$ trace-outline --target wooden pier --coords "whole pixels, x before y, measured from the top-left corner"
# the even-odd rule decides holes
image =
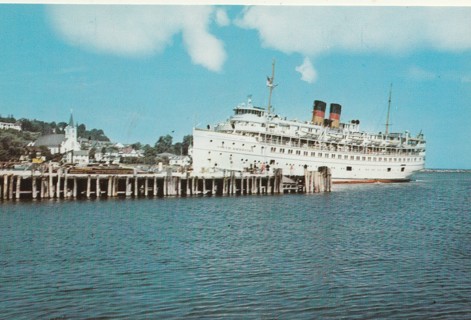
[[[306,171],[304,176],[284,176],[279,168],[270,174],[255,174],[243,172],[229,171],[196,175],[185,173],[166,172],[162,173],[145,173],[95,172],[81,173],[68,169],[59,169],[54,172],[51,167],[43,172],[35,171],[0,171],[0,198],[4,201],[26,199],[80,199],[129,197],[133,198],[210,196],[251,195],[330,192],[331,188],[330,170],[326,167],[321,168],[317,171]]]

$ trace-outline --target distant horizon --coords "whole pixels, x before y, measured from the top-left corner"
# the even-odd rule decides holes
[[[153,145],[159,137],[170,133],[177,142],[190,133],[195,125],[204,126],[226,120],[232,113],[232,109],[251,95],[255,106],[267,106],[268,93],[265,84],[267,75],[271,74],[271,62],[276,59],[275,88],[272,101],[276,112],[291,119],[310,121],[313,100],[342,104],[341,122],[360,118],[362,131],[384,132],[390,86],[392,82],[391,132],[409,131],[414,136],[423,131],[427,141],[426,165],[435,168],[456,168],[470,169],[471,149],[470,139],[471,99],[471,7],[278,6],[202,5],[165,6],[161,5],[143,6],[0,4],[0,38],[3,67],[0,73],[0,114],[45,121],[67,122],[72,108],[75,121],[91,128],[102,129],[111,140],[129,144],[137,142]]]

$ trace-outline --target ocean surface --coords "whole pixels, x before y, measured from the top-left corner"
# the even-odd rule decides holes
[[[471,319],[471,173],[421,173],[414,176],[415,181],[401,184],[333,185],[333,193],[252,196],[111,200],[0,202],[0,319],[325,319]]]

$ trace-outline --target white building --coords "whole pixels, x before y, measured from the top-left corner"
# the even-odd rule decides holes
[[[0,122],[0,129],[5,129],[3,130],[10,129],[16,130],[18,131],[22,131],[21,124],[22,123],[16,122],[17,123]]]
[[[180,166],[189,166],[191,163],[191,158],[188,156],[178,156],[174,155],[176,156],[169,157],[169,165]]]
[[[89,162],[89,151],[87,150],[78,150],[80,151],[76,151],[68,152],[65,156],[66,162],[71,163],[84,164],[88,164]]]
[[[82,150],[81,149],[80,144],[77,139],[77,129],[74,125],[73,117],[71,113],[69,123],[64,130],[64,134],[51,134],[42,136],[37,139],[32,145],[36,147],[45,146],[50,150],[51,154],[64,154],[64,159],[68,162],[76,162],[76,159],[80,159],[83,161],[84,155],[81,153],[76,153]],[[88,150],[87,152],[87,158],[88,156]],[[77,158],[75,154],[77,154]]]

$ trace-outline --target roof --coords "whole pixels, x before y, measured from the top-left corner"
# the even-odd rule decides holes
[[[48,134],[50,135],[45,135],[40,137],[34,142],[34,146],[56,147],[60,146],[63,141],[65,141],[65,135],[63,134]]]
[[[89,155],[89,151],[87,150],[81,150],[77,151],[74,151],[73,154],[75,156],[87,156]]]

